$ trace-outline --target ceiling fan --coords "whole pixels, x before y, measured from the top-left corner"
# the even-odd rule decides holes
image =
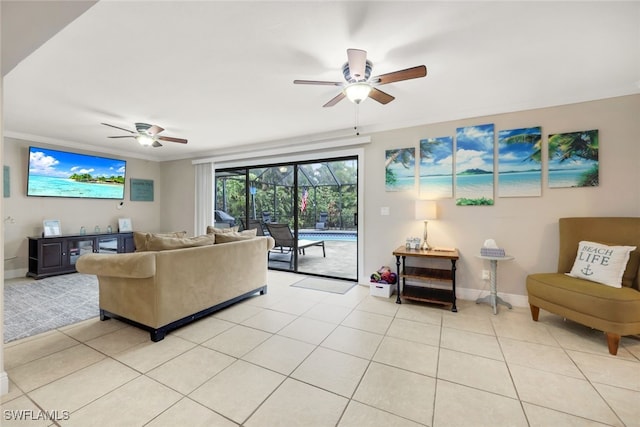
[[[157,135],[165,130],[157,125],[152,125],[145,123],[135,123],[136,131],[134,131],[120,127],[105,123],[100,124],[128,132],[132,135],[114,136],[110,136],[107,138],[134,138],[143,146],[161,147],[162,145],[159,141],[165,141],[185,144],[188,142],[186,139]]]
[[[343,87],[343,91],[326,103],[323,107],[329,107],[333,106],[346,97],[354,103],[359,104],[368,97],[373,99],[382,104],[387,104],[396,98],[378,89],[377,86],[395,82],[417,78],[425,77],[427,73],[426,66],[422,65],[377,76],[371,77],[371,73],[373,65],[371,61],[367,60],[367,51],[356,49],[347,49],[348,61],[342,66],[342,70],[345,82],[336,82],[305,80],[294,80],[294,84],[325,85],[329,85]]]

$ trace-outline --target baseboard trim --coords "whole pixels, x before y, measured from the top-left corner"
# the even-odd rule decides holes
[[[457,287],[456,292],[458,299],[475,301],[477,299],[485,296],[489,294],[489,290],[484,290],[464,288]],[[498,295],[505,301],[511,304],[516,307],[529,307],[528,298],[526,295],[522,295],[499,292],[498,291]]]
[[[18,278],[22,278],[26,277],[28,270],[27,268],[20,268],[22,269],[5,270],[4,273],[4,278],[5,280]]]
[[[479,298],[488,295],[490,291],[486,290],[475,289],[456,287],[456,297],[457,299],[474,301]],[[516,307],[529,307],[528,296],[508,293],[498,292],[498,295],[505,301]],[[369,287],[369,283],[359,283],[359,285]]]

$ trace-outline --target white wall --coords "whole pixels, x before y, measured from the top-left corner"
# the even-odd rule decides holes
[[[191,164],[191,160],[178,160],[180,161],[161,162],[160,167],[162,176],[161,180],[163,192],[163,201],[161,205],[160,228],[165,231],[186,231],[189,236],[194,235],[195,221],[195,167]]]
[[[409,236],[422,236],[423,223],[414,219],[414,202],[418,197],[418,185],[412,191],[398,192],[385,192],[384,173],[385,150],[415,146],[418,150],[419,140],[428,137],[455,136],[456,127],[494,123],[496,131],[541,125],[545,151],[548,134],[595,129],[599,130],[600,183],[599,187],[552,189],[546,188],[546,167],[543,171],[542,197],[522,198],[495,198],[495,206],[455,206],[454,198],[438,201],[439,220],[429,222],[429,240],[432,245],[458,247],[461,256],[458,266],[458,296],[474,298],[480,290],[488,291],[488,283],[481,280],[481,269],[489,269],[488,262],[475,258],[485,239],[492,238],[511,255],[516,256],[514,261],[500,263],[498,269],[498,291],[521,296],[526,295],[525,280],[527,273],[555,271],[558,251],[557,219],[566,216],[640,216],[640,119],[640,96],[636,95],[592,102],[455,121],[386,132],[372,135],[372,144],[366,148],[365,241],[367,252],[365,256],[365,270],[371,272],[383,265],[396,265],[391,252]],[[390,216],[380,216],[380,207],[390,207]],[[512,296],[512,301],[520,304],[527,303],[525,299]]]
[[[78,234],[81,226],[85,226],[88,232],[92,231],[97,224],[103,232],[110,224],[115,231],[118,227],[118,218],[124,217],[132,220],[133,227],[137,230],[160,231],[162,196],[161,187],[162,183],[160,166],[158,162],[129,158],[124,158],[127,162],[126,178],[154,179],[154,202],[131,202],[129,197],[130,185],[126,183],[124,203],[119,210],[120,200],[78,199],[70,198],[26,197],[26,181],[28,162],[28,149],[29,145],[101,156],[106,156],[104,154],[61,147],[9,138],[4,138],[4,165],[10,166],[10,197],[4,199],[4,211],[3,215],[5,228],[4,242],[5,278],[24,276],[27,270],[28,251],[27,237],[40,235],[42,231],[42,220],[47,219],[60,219],[63,234]]]

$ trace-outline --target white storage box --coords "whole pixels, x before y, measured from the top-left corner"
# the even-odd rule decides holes
[[[370,283],[370,295],[373,296],[388,298],[395,292],[397,286],[396,284],[390,285],[392,284]]]

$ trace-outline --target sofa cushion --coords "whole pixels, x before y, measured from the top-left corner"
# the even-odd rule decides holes
[[[147,240],[150,236],[169,237],[176,237],[181,238],[186,236],[186,231],[182,231],[178,232],[158,233],[133,232],[134,243],[136,252],[148,251],[147,246]]]
[[[244,232],[237,233],[231,233],[221,234],[215,235],[215,244],[219,244],[239,241],[246,240],[255,239],[256,235],[247,234],[243,234]],[[244,231],[249,231],[248,229]]]
[[[589,241],[579,241],[577,254],[572,268],[568,275],[573,277],[580,278],[594,282],[617,288],[622,287],[622,280],[630,256],[630,252],[635,250],[636,246],[611,246]]]
[[[147,250],[152,251],[157,251],[170,250],[194,247],[211,245],[215,243],[215,235],[205,235],[187,238],[185,237],[180,238],[178,237],[166,237],[154,235],[148,237],[147,242]]]
[[[220,234],[237,233],[239,229],[239,226],[230,227],[226,228],[217,228],[213,226],[207,226],[207,231],[206,229],[207,234]]]

